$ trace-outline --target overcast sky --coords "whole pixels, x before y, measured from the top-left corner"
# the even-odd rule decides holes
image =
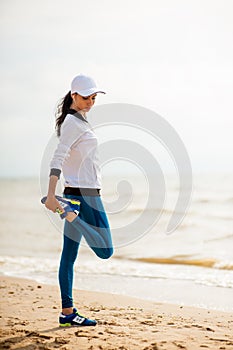
[[[194,172],[220,171],[225,172],[233,172],[233,44],[233,0],[113,0],[86,1],[74,0],[0,0],[1,73],[0,142],[1,168],[1,176],[38,176],[42,155],[54,128],[54,111],[57,101],[69,90],[70,82],[74,76],[80,72],[91,74],[108,93],[104,96],[98,96],[97,104],[110,103],[127,103],[139,105],[153,110],[166,119],[177,131],[185,144],[191,160]]]

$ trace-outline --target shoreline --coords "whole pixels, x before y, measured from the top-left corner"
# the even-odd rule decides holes
[[[193,307],[160,303],[114,294],[78,290],[74,289],[74,299],[80,313],[96,319],[99,324],[95,327],[71,327],[63,329],[58,327],[58,318],[60,311],[60,298],[58,286],[42,284],[35,281],[5,276],[0,276],[1,286],[1,316],[0,320],[1,330],[1,340],[0,347],[8,349],[52,349],[59,348],[64,350],[85,349],[93,350],[97,349],[110,350],[120,349],[125,350],[151,350],[164,349],[171,350],[179,348],[193,350],[200,348],[219,349],[233,349],[233,317],[230,313]]]
[[[191,280],[183,279],[180,278],[175,280],[171,278],[151,278],[147,276],[131,276],[127,274],[118,274],[115,269],[115,275],[98,271],[95,275],[87,266],[82,266],[81,262],[78,266],[78,272],[74,277],[74,281],[73,288],[78,290],[105,293],[116,295],[126,296],[152,302],[205,309],[232,313],[233,309],[232,288],[227,288],[220,286],[207,285],[199,283],[195,283]],[[58,286],[57,274],[57,270],[51,275],[46,276],[43,269],[43,273],[38,273],[34,275],[17,272],[12,273],[2,272],[2,276],[32,280],[36,282],[53,286]],[[113,263],[113,258],[109,269],[116,267]],[[38,259],[33,265],[40,263]],[[23,266],[23,271],[25,270],[25,266]],[[98,278],[98,284],[96,282]]]

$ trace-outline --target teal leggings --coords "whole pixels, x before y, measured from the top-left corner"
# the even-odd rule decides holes
[[[66,220],[65,219],[63,248],[61,256],[59,271],[59,281],[62,303],[62,308],[66,308],[73,307],[72,289],[73,285],[73,271],[74,263],[77,257],[80,242],[83,236],[90,247],[94,251],[96,255],[102,259],[109,259],[113,253],[113,248],[111,234],[107,217],[100,196],[81,196],[67,195],[64,197],[69,198],[78,199],[81,203],[80,208],[80,212],[76,219],[71,223]]]

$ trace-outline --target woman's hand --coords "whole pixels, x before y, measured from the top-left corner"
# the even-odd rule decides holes
[[[50,195],[49,197],[48,195],[45,203],[46,208],[54,212],[54,214],[57,210],[58,208],[62,213],[64,210],[60,205],[55,196],[56,195]]]
[[[54,175],[52,175],[50,176],[48,192],[47,198],[45,204],[46,208],[54,212],[58,211],[56,210],[58,209],[63,213],[64,211],[62,207],[60,205],[55,196],[57,183],[58,181],[58,177]]]

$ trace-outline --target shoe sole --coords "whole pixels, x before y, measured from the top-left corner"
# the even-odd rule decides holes
[[[67,203],[68,206],[69,204],[69,203],[73,205],[78,205],[80,209],[80,205],[82,203],[78,200],[74,199],[63,198],[59,196],[55,196],[59,203],[62,207]],[[62,219],[64,219],[67,215],[67,214],[66,210],[62,211],[61,210],[57,208],[55,212],[59,214]],[[78,216],[79,214],[79,210],[75,209],[71,207],[69,208],[73,209],[69,212],[73,212]],[[47,198],[48,197],[44,197],[41,199],[41,203],[44,204]]]

